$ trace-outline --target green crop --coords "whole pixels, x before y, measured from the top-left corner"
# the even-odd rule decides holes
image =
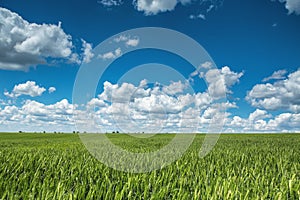
[[[252,135],[248,134],[222,135],[214,149],[204,159],[198,156],[204,135],[198,135],[193,143],[183,157],[172,164],[161,169],[146,173],[137,174],[118,171],[110,168],[101,163],[87,151],[76,134],[25,134],[1,133],[0,138],[0,199],[144,199],[273,199],[300,199],[300,134],[260,134]],[[160,134],[148,139],[138,139],[121,134],[108,135],[113,143],[133,152],[144,152],[156,150],[167,144],[175,136],[168,134]]]

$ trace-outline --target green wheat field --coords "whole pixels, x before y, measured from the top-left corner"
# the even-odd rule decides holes
[[[222,134],[214,149],[204,158],[199,158],[198,154],[205,135],[197,135],[193,143],[183,157],[172,164],[160,170],[139,174],[122,172],[109,168],[90,155],[81,142],[78,134],[45,134],[23,133],[0,133],[0,199],[132,199],[262,199],[300,199],[300,134]],[[169,143],[174,136],[170,134],[159,134],[147,139],[139,139],[123,134],[107,134],[113,143],[133,152],[143,149],[143,151],[154,151]]]

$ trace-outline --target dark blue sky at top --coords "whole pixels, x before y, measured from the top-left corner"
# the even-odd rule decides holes
[[[271,75],[276,70],[285,69],[290,73],[300,68],[300,16],[293,14],[289,15],[283,4],[269,0],[253,0],[249,1],[231,0],[226,0],[208,13],[204,12],[208,8],[208,4],[184,6],[178,4],[174,11],[162,13],[152,16],[147,16],[133,8],[132,1],[127,1],[121,6],[110,8],[103,7],[95,0],[84,1],[80,0],[67,1],[63,0],[30,0],[26,1],[8,0],[0,0],[0,6],[17,13],[29,22],[38,24],[47,23],[56,24],[60,21],[65,32],[71,35],[75,44],[80,51],[80,39],[82,38],[95,46],[109,37],[123,31],[134,28],[150,26],[170,28],[181,32],[193,38],[203,46],[214,60],[219,68],[227,65],[234,71],[239,72],[244,71],[244,75],[238,85],[234,86],[234,93],[232,98],[244,99],[247,92],[264,78]],[[54,67],[47,67],[39,66],[35,69],[30,69],[30,72],[14,71],[0,71],[2,88],[11,90],[15,84],[22,83],[27,80],[34,80],[46,87],[54,85],[58,90],[55,94],[35,98],[46,103],[52,103],[62,98],[71,100],[73,83],[79,66],[66,63],[59,63]],[[254,110],[246,102],[241,100],[237,104],[244,109],[235,112],[243,116]],[[201,13],[206,14],[206,20],[199,19],[193,20],[189,19],[189,15]],[[116,78],[122,71],[115,70]]]

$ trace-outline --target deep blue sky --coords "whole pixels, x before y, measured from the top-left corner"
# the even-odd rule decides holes
[[[287,125],[278,125],[275,131],[285,131],[289,129],[293,131],[299,131],[299,108],[293,109],[282,106],[274,109],[263,105],[255,105],[245,98],[256,84],[273,84],[282,80],[288,80],[288,75],[297,72],[300,66],[300,16],[296,11],[289,13],[285,6],[287,2],[281,3],[279,1],[261,0],[242,1],[238,0],[210,1],[194,1],[187,5],[178,4],[173,10],[149,15],[142,11],[138,11],[131,1],[125,1],[122,5],[108,7],[102,5],[100,1],[85,1],[81,0],[67,1],[45,0],[41,1],[37,0],[24,1],[10,0],[1,0],[0,6],[16,13],[29,23],[58,25],[61,21],[63,31],[72,37],[73,51],[80,55],[82,42],[82,38],[94,47],[106,39],[116,34],[133,28],[146,27],[161,27],[176,30],[189,36],[201,44],[211,56],[219,69],[227,65],[233,73],[244,73],[230,89],[233,93],[228,93],[228,100],[237,104],[238,108],[230,109],[230,120],[236,115],[247,122],[249,115],[257,109],[265,111],[271,116],[262,119],[268,122],[275,119],[282,113],[290,113],[293,117],[294,123],[291,127]],[[5,69],[0,69],[0,99],[4,102],[0,106],[2,110],[2,123],[9,121],[4,112],[5,107],[14,105],[20,109],[27,99],[33,100],[49,106],[66,98],[70,104],[72,100],[72,91],[75,78],[80,65],[71,63],[65,59],[47,58],[48,64],[38,64],[26,71]],[[105,80],[115,84],[119,77],[133,66],[154,61],[169,65],[175,68],[181,66],[183,73],[190,74],[192,69],[184,61],[174,57],[161,54],[157,52],[146,51],[122,57],[114,63],[99,84],[99,93],[103,92],[102,85]],[[38,85],[47,89],[52,86],[57,90],[50,94],[46,91],[42,95],[30,96],[24,94],[15,98],[5,97],[4,92],[12,92],[14,86],[29,81],[34,81]],[[286,74],[280,80],[272,79],[262,83],[263,78],[269,77],[278,70],[286,70]],[[205,14],[205,19],[198,18],[190,20],[190,15],[196,15]],[[288,101],[292,106],[296,107],[300,104]],[[289,91],[296,98],[299,92]],[[210,5],[214,5],[210,12],[206,12]],[[254,121],[251,131],[256,131]],[[263,96],[262,100],[271,98]],[[299,11],[299,4],[295,9]],[[235,130],[242,131],[241,127]]]

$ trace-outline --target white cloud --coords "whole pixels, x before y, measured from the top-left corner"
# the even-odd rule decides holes
[[[286,70],[277,70],[279,71],[275,71],[272,75],[268,77],[263,79],[263,82],[266,82],[272,80],[277,80],[284,79],[286,78],[285,74],[286,76],[287,72]]]
[[[90,109],[94,109],[98,107],[98,108],[100,107],[104,107],[108,105],[104,102],[104,100],[98,98],[94,98],[90,100],[87,104],[87,108]]]
[[[170,11],[174,10],[178,2],[177,0],[137,0],[133,2],[137,10],[140,11],[144,12],[145,15],[155,15],[160,12],[163,12]]]
[[[121,48],[118,48],[113,51],[107,52],[103,54],[98,55],[98,58],[100,58],[104,60],[108,60],[117,58],[121,56],[122,55],[122,51]]]
[[[115,38],[114,37],[114,42],[118,43],[123,42],[124,42],[127,47],[134,47],[138,46],[138,45],[140,41],[139,37],[135,36],[123,35],[121,35],[119,36]]]
[[[171,84],[163,87],[162,90],[165,93],[169,95],[176,95],[184,92],[184,91],[187,87],[188,86],[180,81],[176,82],[171,82]]]
[[[218,7],[223,1],[216,0],[216,1],[195,0],[133,0],[133,4],[138,11],[144,12],[144,15],[148,16],[151,15],[155,15],[159,13],[171,11],[173,11],[179,3],[180,5],[186,6],[199,1],[202,6],[203,4],[208,7],[202,11],[207,13],[211,11],[214,8]],[[197,15],[190,15],[191,20],[192,19],[201,18],[201,19],[205,19],[205,15],[203,14],[199,14]]]
[[[253,122],[253,121],[260,120],[271,117],[271,115],[266,112],[268,111],[257,109],[252,113],[250,113],[249,118],[249,120]]]
[[[194,77],[198,75],[200,78],[204,78],[208,85],[208,91],[211,96],[215,98],[220,98],[224,97],[227,93],[233,93],[230,89],[233,85],[239,82],[239,79],[245,74],[242,72],[238,73],[233,71],[227,66],[225,66],[220,69],[213,69],[212,67],[212,63],[210,62],[206,62],[198,66],[198,67],[195,71],[190,74],[190,80],[194,81],[193,80],[193,76]]]
[[[94,56],[94,54],[92,52],[92,46],[91,44],[86,42],[86,41],[82,39],[82,43],[83,57],[83,62],[85,63],[89,63]]]
[[[192,0],[133,0],[133,3],[137,10],[140,11],[144,12],[145,15],[155,15],[161,12],[171,11],[174,10],[177,4],[181,3],[182,5],[186,5],[192,2]]]
[[[22,95],[27,95],[33,97],[40,96],[47,90],[43,87],[41,87],[35,84],[37,83],[33,81],[28,81],[25,83],[19,84],[14,86],[14,87],[11,93],[7,92],[4,93],[5,96],[13,98],[18,97]]]
[[[279,0],[279,2],[284,3],[285,3],[285,7],[288,11],[288,14],[296,13],[294,14],[299,15],[300,15],[300,1],[298,0]]]
[[[226,94],[226,87],[224,77],[223,77],[218,69],[210,69],[205,75],[205,79],[208,84],[208,91],[211,96],[215,98],[221,98],[225,96]]]
[[[127,47],[128,46],[136,47],[139,43],[139,38],[134,38],[136,39],[129,39],[126,43]]]
[[[207,70],[209,71],[205,74],[205,80],[207,81],[208,85],[208,90],[211,95],[216,98],[224,97],[226,93],[231,93],[230,87],[239,82],[239,79],[243,76],[243,72],[238,73],[231,71],[229,67],[227,66],[226,66],[221,69],[220,70],[216,69]]]
[[[61,22],[57,25],[49,24],[43,24],[29,23],[16,13],[4,8],[0,8],[0,19],[1,23],[0,36],[0,55],[1,59],[0,64],[0,69],[9,70],[21,70],[25,71],[29,69],[29,67],[47,63],[46,58],[60,58],[69,59],[72,53],[73,43],[72,45],[71,36],[66,34],[61,27]]]
[[[56,88],[54,87],[49,87],[48,90],[49,93],[52,93],[56,91]]]
[[[183,83],[179,82],[172,82],[168,85],[162,87],[158,85],[148,89],[147,81],[143,79],[137,87],[131,83],[113,84],[105,81],[103,88],[103,92],[96,97],[91,99],[86,105],[86,110],[78,110],[77,106],[74,106],[65,99],[54,104],[46,105],[43,103],[31,100],[24,101],[20,107],[12,106],[7,106],[0,110],[0,120],[1,128],[15,131],[19,130],[37,131],[48,130],[53,131],[66,130],[72,130],[74,125],[74,118],[71,114],[78,114],[79,118],[77,122],[85,127],[79,130],[96,131],[99,126],[103,132],[114,130],[119,126],[119,130],[124,130],[152,132],[162,131],[166,132],[181,131],[185,132],[195,130],[200,119],[200,110],[208,109],[213,100],[207,93],[187,94],[181,92],[185,87]],[[177,85],[181,89],[176,89]],[[89,125],[85,124],[88,120]],[[206,122],[210,120],[205,118]]]
[[[221,73],[223,77],[225,83],[227,87],[227,88],[231,87],[235,84],[239,82],[239,79],[245,74],[242,72],[239,73],[231,71],[231,69],[227,66],[226,66],[221,69]]]
[[[206,19],[205,15],[200,13],[201,14],[195,15],[190,15],[189,18],[192,19],[199,19],[206,20]]]
[[[202,69],[207,69],[205,70],[212,68],[212,64],[213,65],[211,62],[207,61],[208,62],[205,62],[198,66],[196,70],[190,74],[190,77],[194,77],[198,75],[202,78],[203,76],[203,74],[200,74]]]
[[[234,116],[226,125],[227,129],[232,131],[239,132],[260,132],[258,133],[266,132],[270,133],[271,132],[300,132],[300,114],[286,113],[281,113],[274,117],[268,113],[264,110],[260,110],[258,109],[252,113],[250,113],[249,117],[245,119],[238,116]]]
[[[258,84],[253,87],[247,94],[246,99],[250,102],[252,106],[262,108],[269,110],[286,109],[295,112],[299,112],[300,110],[300,68],[297,71],[290,74],[288,76],[285,80],[279,80],[272,84],[270,83],[262,84]]]
[[[127,83],[123,83],[119,86],[118,84],[111,84],[110,82],[106,81],[104,84],[103,89],[105,90],[99,96],[99,98],[105,100],[105,101],[116,102],[124,102],[126,103],[130,101],[134,98],[143,97],[148,96],[150,93],[150,89],[146,89],[139,87],[134,86],[133,84]]]
[[[53,104],[46,105],[42,103],[35,101],[30,100],[26,100],[22,106],[18,107],[14,106],[6,106],[2,111],[0,108],[0,122],[2,131],[20,131],[18,130],[27,131],[70,131],[74,130],[74,123],[72,115],[76,107],[71,104],[65,99],[60,101]]]
[[[102,4],[102,5],[107,7],[118,6],[122,4],[123,4],[123,0],[101,0],[97,2],[101,4]]]
[[[288,132],[291,131],[295,131],[300,132],[300,115],[299,113],[295,114],[289,113],[281,113],[273,119],[268,122],[268,126],[267,128],[274,131],[284,131]]]
[[[211,116],[220,114],[220,110],[213,106],[213,98],[206,92],[193,94],[185,93],[184,91],[186,87],[185,83],[179,82],[172,82],[168,85],[162,86],[159,85],[148,88],[146,80],[142,80],[138,86],[136,86],[130,83],[114,84],[105,81],[103,88],[103,92],[89,102],[87,106],[87,110],[94,110],[97,124],[105,130],[117,127],[122,131],[140,131],[151,132],[160,131],[161,127],[165,131],[195,131],[200,120],[200,112],[205,110],[212,106],[214,107],[215,112],[205,118],[205,123],[209,123]],[[228,102],[221,106],[223,109],[228,108],[236,108],[235,104]],[[85,125],[84,118],[82,124]]]
[[[155,15],[159,13],[171,11],[173,11],[179,3],[180,5],[186,6],[192,3],[199,2],[200,2],[201,6],[204,3],[207,8],[203,10],[203,11],[207,13],[211,11],[214,8],[218,7],[218,5],[222,4],[223,1],[217,0],[213,1],[199,0],[132,0],[132,4],[133,4],[136,10],[143,12],[145,16]],[[124,1],[122,0],[100,0],[97,2],[103,5],[103,6],[108,7],[118,6],[122,5]],[[206,15],[202,14],[197,14],[199,15],[190,15],[190,18],[193,19],[200,18],[204,20]]]
[[[116,42],[117,43],[127,41],[130,37],[125,35],[121,35],[113,39],[115,43]]]

